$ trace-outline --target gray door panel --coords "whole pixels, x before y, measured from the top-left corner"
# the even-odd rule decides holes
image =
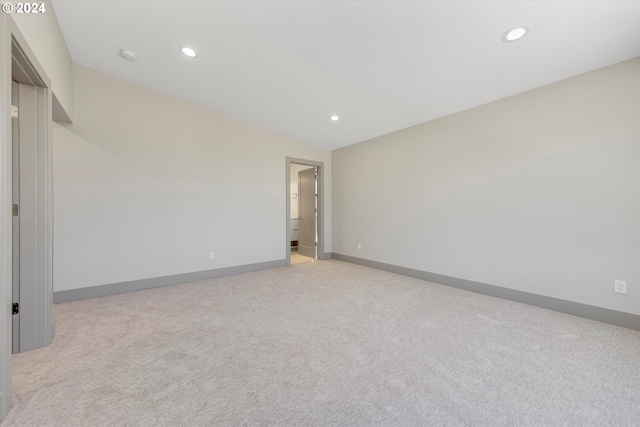
[[[19,303],[20,299],[20,216],[13,216],[12,223],[12,303]],[[12,118],[12,204],[20,206],[20,197],[19,192],[20,186],[19,175],[20,177],[19,136],[19,118]],[[20,353],[20,314],[12,315],[12,353]],[[12,105],[19,106],[18,83],[12,81]]]
[[[316,181],[316,172],[314,167],[298,173],[299,183],[299,198],[300,208],[299,213],[300,217],[299,222],[299,254],[309,257],[316,258]]]

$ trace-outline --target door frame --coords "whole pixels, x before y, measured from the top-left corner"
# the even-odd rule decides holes
[[[13,189],[12,168],[12,149],[11,84],[14,76],[18,82],[45,88],[44,115],[38,119],[38,128],[44,144],[45,161],[39,181],[43,186],[43,191],[37,196],[42,203],[42,244],[38,251],[38,268],[41,272],[42,284],[41,295],[43,300],[38,302],[38,315],[43,319],[49,319],[43,324],[53,338],[53,325],[51,317],[52,302],[53,248],[52,135],[52,101],[51,84],[44,70],[9,14],[1,13],[0,18],[0,160],[0,228],[0,315],[2,319],[0,331],[0,421],[6,416],[11,407],[12,310],[12,260],[13,256],[12,229],[12,193]]]
[[[285,247],[286,261],[287,265],[291,265],[291,217],[291,183],[290,174],[291,164],[298,164],[313,167],[317,167],[318,173],[317,182],[318,187],[317,194],[318,213],[317,218],[317,233],[318,237],[317,248],[317,259],[320,260],[329,258],[324,249],[324,170],[324,163],[316,161],[290,157],[286,157],[286,234]]]

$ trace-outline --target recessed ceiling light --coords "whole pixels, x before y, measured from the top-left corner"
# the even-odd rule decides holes
[[[513,42],[518,40],[525,36],[529,30],[529,27],[525,25],[526,26],[521,26],[513,28],[505,32],[502,37],[502,41],[506,43]]]
[[[193,58],[197,56],[197,54],[195,50],[189,47],[185,47],[187,46],[183,47],[180,50],[183,54],[191,58]]]
[[[339,116],[335,115],[333,115],[329,118],[333,121],[337,121],[339,120]]]
[[[120,56],[125,59],[131,61],[135,61],[137,58],[137,56],[134,51],[123,49],[121,50],[120,51]]]

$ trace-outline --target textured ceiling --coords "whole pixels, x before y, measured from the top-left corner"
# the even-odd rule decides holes
[[[640,1],[184,1],[53,0],[53,5],[74,61],[109,74],[166,93],[327,149],[342,147],[622,61],[640,56]],[[525,23],[532,30],[519,42],[503,43],[500,36],[508,29]],[[136,51],[139,60],[130,63],[117,55],[122,48]],[[200,56],[188,60],[178,50],[183,45],[193,46]],[[328,118],[335,113],[342,117],[337,123]]]

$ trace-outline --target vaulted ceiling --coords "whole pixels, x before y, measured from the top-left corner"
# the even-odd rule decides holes
[[[192,102],[315,145],[332,150],[632,58],[640,56],[640,1],[176,1],[56,0],[52,2],[74,62]],[[506,43],[500,39],[508,29],[523,25],[530,27],[527,35],[516,42]],[[192,59],[185,57],[178,48],[190,45],[199,55]],[[135,52],[137,61],[127,61],[118,54],[122,48]],[[340,116],[338,121],[329,120],[333,114]]]

